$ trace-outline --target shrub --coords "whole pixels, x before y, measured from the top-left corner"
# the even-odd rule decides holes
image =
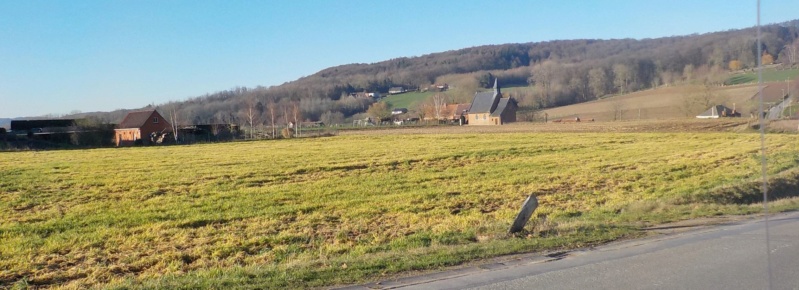
[[[294,129],[290,128],[285,128],[281,130],[281,134],[283,138],[292,138],[294,135]]]

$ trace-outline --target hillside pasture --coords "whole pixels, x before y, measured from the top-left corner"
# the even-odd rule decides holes
[[[412,109],[418,103],[424,101],[431,96],[439,92],[432,91],[422,92],[413,91],[394,95],[388,95],[380,101],[389,103],[391,108],[403,108]],[[533,87],[512,87],[504,88],[503,86],[502,91],[508,93],[513,94],[525,90],[529,90]],[[451,97],[454,93],[454,89],[453,91],[446,91],[441,93]],[[471,97],[469,97],[467,102],[471,102]],[[490,89],[478,89],[481,91]]]
[[[390,109],[399,108],[405,108],[409,109],[413,108],[416,103],[422,102],[435,93],[431,91],[423,92],[412,91],[404,93],[401,94],[389,95],[382,99],[381,102],[386,102],[390,104]]]
[[[778,70],[776,69],[764,69],[762,73],[763,81],[766,82],[775,82],[793,80],[799,77],[799,69]],[[758,76],[756,70],[751,70],[753,71],[732,74],[724,83],[728,85],[733,85],[755,83],[758,81]]]
[[[565,118],[572,118],[579,117],[584,120],[593,119],[598,121],[664,119],[691,118],[707,109],[695,103],[690,103],[688,99],[699,99],[703,93],[701,87],[677,86],[679,87],[664,87],[596,100],[588,102],[542,110],[541,114],[547,113],[550,121]],[[717,103],[732,107],[734,103],[737,110],[741,112],[743,117],[748,117],[748,112],[756,107],[753,97],[757,93],[758,85],[739,85],[714,88],[713,103]]]
[[[644,234],[637,229],[652,224],[694,217],[757,212],[759,166],[759,135],[750,133],[710,132],[617,133],[613,132],[535,133],[521,131],[500,133],[378,134],[185,146],[0,153],[0,286],[133,288],[302,288],[359,282],[413,270],[435,269],[481,258],[523,252],[580,247]],[[796,139],[794,135],[767,135],[769,171],[777,187],[797,178]],[[521,203],[531,192],[539,196],[540,206],[524,233],[510,236],[506,232]]]

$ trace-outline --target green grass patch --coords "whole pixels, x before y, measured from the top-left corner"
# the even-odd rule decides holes
[[[789,106],[785,106],[784,110],[783,108],[782,116],[785,117],[790,117],[797,114],[799,111],[799,104],[794,103]]]
[[[159,147],[0,153],[0,288],[14,285],[125,288],[238,288],[301,288],[360,282],[410,270],[435,269],[486,257],[539,250],[580,247],[638,235],[641,226],[695,217],[757,212],[759,165],[759,135],[748,133],[524,133],[365,135]],[[769,168],[774,192],[784,193],[777,209],[797,208],[797,202],[789,199],[798,187],[796,135],[767,135]],[[540,206],[524,233],[508,236],[507,230],[522,201],[531,193],[538,194]]]
[[[799,69],[779,70],[771,69],[767,69],[762,72],[763,81],[768,82],[783,81],[796,79],[799,74]],[[757,71],[739,74],[735,74],[728,78],[724,83],[728,85],[733,85],[751,83],[757,82],[757,72]]]
[[[381,102],[387,102],[390,104],[390,108],[405,108],[409,109],[413,108],[415,104],[419,103],[424,101],[431,96],[438,93],[434,91],[420,92],[412,91],[414,92],[408,92],[401,94],[389,95],[382,99]],[[533,90],[533,87],[527,86],[518,86],[516,87],[509,87],[507,88],[503,87],[500,89],[504,92],[517,92],[528,91]],[[480,89],[483,90],[490,90],[488,89]]]
[[[400,94],[393,95],[389,95],[382,99],[381,102],[388,102],[391,106],[391,108],[405,108],[409,109],[413,108],[414,104],[421,102],[425,100],[430,96],[434,95],[436,93],[432,91],[424,92],[418,92],[414,91]]]

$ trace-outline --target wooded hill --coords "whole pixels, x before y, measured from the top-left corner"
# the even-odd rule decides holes
[[[621,94],[666,85],[701,82],[716,85],[724,82],[730,72],[754,68],[759,56],[765,65],[779,64],[783,67],[795,67],[799,61],[799,19],[762,27],[762,56],[757,55],[755,28],[651,39],[563,40],[517,44],[487,45],[412,57],[403,57],[370,64],[349,64],[328,68],[312,75],[274,87],[237,88],[155,106],[166,115],[174,114],[181,124],[218,123],[237,123],[247,126],[282,124],[294,120],[322,120],[328,123],[342,122],[347,117],[364,112],[373,101],[365,98],[347,98],[348,94],[362,91],[386,93],[390,87],[400,86],[411,89],[427,88],[432,84],[448,84],[451,89],[445,93],[451,102],[468,102],[476,90],[490,86],[494,77],[498,77],[503,86],[532,86],[515,95],[523,109],[538,109],[589,101],[611,94]],[[112,112],[84,114],[96,116],[107,122],[118,122],[125,115],[125,109]]]

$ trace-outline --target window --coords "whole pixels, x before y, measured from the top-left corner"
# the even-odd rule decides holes
[[[154,117],[153,119],[153,123],[159,123],[158,117]]]

